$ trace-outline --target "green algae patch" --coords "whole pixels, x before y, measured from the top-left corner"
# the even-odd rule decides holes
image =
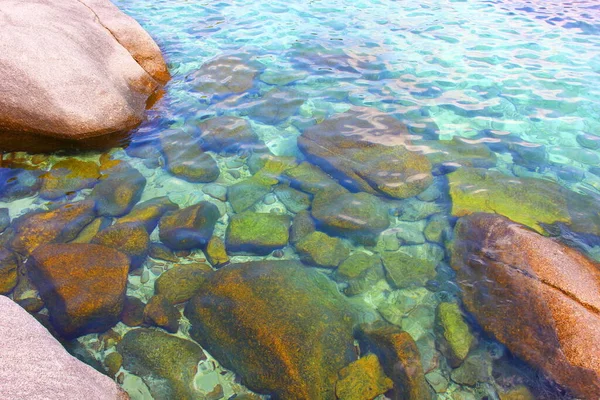
[[[347,258],[349,254],[349,250],[343,242],[338,238],[331,237],[321,232],[316,231],[301,239],[296,245],[296,249],[299,254],[302,261],[308,264],[326,268],[336,268],[343,260]]]
[[[448,175],[450,191],[452,202],[452,215],[459,217],[478,212],[495,213],[527,226],[542,234],[549,234],[543,226],[561,222],[569,224],[571,220],[568,210],[567,201],[560,186],[553,182],[538,179],[510,177],[498,172],[471,168],[461,168]]]

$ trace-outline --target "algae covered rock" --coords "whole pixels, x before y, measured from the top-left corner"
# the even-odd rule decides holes
[[[558,383],[568,388],[577,397],[594,399],[600,391],[600,365],[597,361],[600,353],[600,266],[579,252],[557,241],[538,234],[501,216],[478,213],[460,218],[455,228],[455,240],[452,247],[452,266],[456,272],[465,306],[474,316],[481,327],[507,347],[512,353],[545,372]]]
[[[18,280],[18,261],[17,257],[14,253],[9,250],[5,248],[0,248],[0,294],[8,294],[14,289],[17,284]]]
[[[249,116],[253,119],[262,123],[267,124],[275,125],[280,123],[297,113],[304,100],[300,93],[294,90],[286,89],[272,89],[265,94],[259,99],[253,103],[249,110]]]
[[[380,233],[389,227],[388,209],[385,203],[375,196],[364,192],[352,193],[342,190],[327,191],[323,190],[316,194],[314,198],[311,211],[312,215],[325,231],[338,235],[347,236],[362,243],[372,243]]]
[[[398,120],[373,108],[355,107],[344,113],[335,115],[321,123],[306,129],[298,139],[298,146],[307,158],[340,181],[340,183],[354,191],[362,191],[374,194],[381,194],[396,198],[406,198],[414,196],[426,189],[432,183],[431,164],[426,157],[418,153],[408,150],[409,138],[408,128]]]
[[[42,184],[40,190],[40,196],[46,199],[56,199],[79,190],[92,187],[98,180],[100,176],[99,165],[92,161],[82,161],[74,158],[70,158],[58,162],[52,166],[51,170],[40,177]]]
[[[405,288],[413,286],[423,286],[429,280],[435,278],[436,274],[436,268],[438,261],[430,258],[420,257],[415,251],[409,251],[417,246],[403,246],[398,252],[385,252],[382,257],[388,280],[394,287],[401,288]]]
[[[363,252],[358,252],[351,255],[340,264],[336,271],[334,276],[336,281],[347,283],[348,287],[344,289],[344,293],[349,296],[357,295],[369,289],[378,281],[384,277],[383,269],[380,257],[376,255],[369,255]]]
[[[206,150],[217,152],[234,153],[241,149],[249,149],[259,146],[261,143],[258,137],[246,119],[232,116],[218,116],[201,121],[198,125],[200,132],[201,146]]]
[[[38,290],[49,312],[52,325],[60,335],[70,338],[93,332],[103,332],[118,322],[123,307],[129,264],[127,256],[114,249],[94,244],[47,244],[39,247],[31,254],[26,265],[28,275]]]
[[[127,296],[124,305],[121,317],[123,323],[129,326],[133,327],[138,326],[142,324],[144,319],[144,315],[145,303],[140,300],[139,298],[131,296]]]
[[[276,249],[282,248],[287,245],[289,238],[289,231],[290,220],[288,216],[262,213],[246,212],[234,215],[230,219],[229,224],[227,228],[225,241],[227,250],[231,252],[247,252],[261,255],[265,255]]]
[[[438,324],[440,328],[443,341],[446,346],[446,354],[451,364],[456,365],[460,364],[467,356],[475,341],[468,325],[464,320],[463,315],[457,303],[441,302],[438,307],[437,314]]]
[[[179,209],[179,206],[171,201],[166,195],[161,197],[158,197],[139,203],[126,215],[116,220],[116,223],[127,223],[140,224],[144,226],[149,235],[152,233],[156,227],[160,218],[167,212]]]
[[[309,269],[294,261],[265,261],[230,265],[213,273],[196,295],[186,306],[185,314],[192,324],[191,335],[225,367],[231,369],[241,376],[242,382],[252,390],[284,399],[334,399],[334,387],[338,371],[355,359],[352,331],[353,321],[349,306],[330,280],[316,270]]]
[[[482,168],[491,168],[495,166],[497,161],[495,153],[490,150],[484,143],[471,142],[467,139],[455,136],[450,140],[432,140],[416,142],[413,144],[427,146],[427,150],[426,156],[435,167],[443,171],[445,164],[454,168],[458,166]]]
[[[165,272],[161,274],[155,282],[155,291],[156,295],[163,296],[166,300],[172,304],[182,303],[189,300],[195,294],[205,281],[207,277],[213,270],[209,265],[201,263],[194,263],[192,264],[181,264],[177,265]]]
[[[336,394],[337,398],[347,400],[371,400],[393,388],[393,383],[391,379],[386,376],[380,364],[377,356],[373,354],[367,354],[367,355],[353,362],[339,372],[339,379],[336,385]]]
[[[452,215],[459,217],[479,212],[496,213],[533,229],[540,233],[548,233],[543,224],[549,225],[562,222],[567,224],[571,222],[566,198],[559,185],[553,182],[534,178],[519,178],[507,176],[498,172],[471,168],[462,168],[448,175],[452,205]]]
[[[24,255],[28,255],[40,245],[45,244],[67,242],[74,239],[83,228],[95,218],[94,206],[94,202],[87,200],[69,204],[51,211],[28,214],[14,221],[13,224],[15,231],[14,237],[11,242],[11,246],[16,252]]]
[[[288,186],[283,185],[279,185],[275,188],[274,192],[278,199],[285,205],[286,209],[292,213],[297,213],[301,211],[305,210],[309,208],[311,204],[311,199],[309,195],[303,192],[294,189]]]
[[[296,244],[296,250],[299,254],[302,261],[310,265],[327,268],[336,268],[343,260],[347,258],[349,254],[349,250],[343,242],[338,238],[331,237],[321,232],[316,231],[301,239]]]
[[[191,400],[199,397],[193,387],[193,379],[197,371],[198,363],[206,358],[201,348],[194,342],[177,337],[158,330],[141,328],[127,332],[117,347],[118,352],[123,356],[123,367],[129,371],[141,377],[149,388],[151,393],[156,400],[167,400],[172,399]]]
[[[291,186],[308,193],[315,194],[325,189],[332,190],[340,186],[337,182],[319,168],[307,162],[303,162],[295,167],[285,171],[284,176],[289,181]]]
[[[227,192],[227,199],[230,203],[234,212],[239,213],[247,210],[269,193],[273,184],[277,183],[277,180],[269,180],[261,179],[259,176],[255,175],[243,181],[242,181],[228,187]]]
[[[378,356],[385,372],[393,381],[395,394],[392,398],[411,400],[428,400],[434,398],[425,379],[420,353],[416,343],[408,333],[395,326],[379,321],[369,325],[365,324],[360,325],[358,334],[361,345]]]
[[[218,208],[212,203],[204,201],[177,211],[167,213],[160,219],[159,226],[159,236],[161,241],[170,248],[174,250],[183,250],[204,247],[208,242],[212,235],[216,221],[221,217]]]
[[[96,208],[98,215],[103,216],[118,217],[128,213],[140,199],[146,184],[146,180],[137,169],[126,166],[118,166],[103,172],[103,178],[94,188],[90,197],[96,202]]]
[[[311,216],[309,211],[301,211],[295,215],[293,219],[292,224],[290,231],[290,239],[291,243],[296,243],[303,238],[316,230],[315,222]]]
[[[149,300],[144,309],[143,318],[145,323],[159,327],[171,333],[176,333],[179,326],[180,313],[172,303],[164,297],[160,295],[155,295]]]
[[[220,267],[229,263],[229,257],[226,251],[225,244],[222,239],[214,235],[210,240],[205,250],[205,254],[209,263],[215,267]]]
[[[110,226],[101,231],[92,239],[91,243],[97,244],[113,248],[120,251],[128,257],[130,261],[131,269],[140,268],[147,257],[150,242],[148,233],[143,225],[131,223],[121,223]]]
[[[168,171],[175,176],[190,182],[211,182],[217,179],[220,173],[219,167],[213,157],[209,154],[204,152],[200,146],[200,139],[192,134],[182,131],[169,130],[162,133],[160,142],[167,166]]]

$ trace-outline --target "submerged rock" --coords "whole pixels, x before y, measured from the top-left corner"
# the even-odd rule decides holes
[[[117,347],[118,352],[123,355],[123,367],[129,371],[141,377],[149,388],[152,395],[156,400],[168,400],[172,399],[191,400],[197,398],[198,394],[193,387],[193,379],[197,371],[198,363],[206,358],[201,348],[194,342],[177,337],[158,330],[140,328],[127,332]]]
[[[28,214],[18,219],[13,222],[15,234],[11,244],[12,249],[21,254],[28,255],[40,245],[51,243],[60,243],[69,241],[75,238],[80,231],[95,218],[94,207],[94,202],[87,200],[79,202],[68,204],[52,211]]]
[[[0,294],[8,294],[14,289],[18,282],[18,261],[17,257],[14,253],[9,250],[5,248],[0,248]]]
[[[156,227],[160,219],[166,212],[178,210],[179,206],[171,201],[168,196],[161,196],[139,203],[126,215],[116,220],[117,224],[129,223],[132,224],[142,224],[150,235]]]
[[[38,290],[49,312],[52,325],[62,337],[71,338],[94,332],[103,332],[118,322],[123,307],[129,264],[128,257],[114,249],[93,244],[49,244],[38,247],[30,256],[26,265],[28,275]]]
[[[355,359],[352,331],[353,319],[349,313],[349,306],[328,278],[315,270],[305,268],[300,263],[292,261],[265,261],[230,265],[213,273],[197,294],[187,305],[185,314],[192,323],[191,335],[221,363],[241,376],[243,383],[253,390],[283,399],[334,399],[334,387],[338,371]]]
[[[474,315],[482,328],[506,345],[511,352],[544,371],[558,383],[567,387],[578,397],[593,398],[600,392],[600,266],[576,251],[554,240],[539,235],[501,216],[478,213],[459,219],[455,229],[455,239],[452,252],[452,265],[457,273],[457,280],[463,291],[463,300],[467,309]]]
[[[149,97],[170,77],[157,45],[140,25],[107,0],[79,0],[23,2],[19,0],[10,0],[2,3],[0,11],[8,19],[2,26],[2,35],[11,45],[4,50],[6,61],[1,68],[4,78],[16,84],[7,86],[0,104],[0,125],[3,131],[0,137],[0,149],[10,150],[46,151],[69,147],[108,147],[142,121]],[[82,46],[82,43],[94,43],[92,47]],[[43,95],[31,96],[32,91]],[[47,29],[50,25],[57,29]]]
[[[168,171],[175,176],[190,182],[211,182],[219,178],[220,170],[217,163],[211,155],[203,151],[200,145],[200,139],[194,135],[181,130],[181,131],[168,130],[161,133],[161,138],[160,140]]]
[[[423,286],[429,280],[435,278],[436,274],[436,267],[438,263],[437,259],[423,257],[419,256],[418,252],[411,249],[416,249],[421,246],[404,246],[397,252],[387,252],[383,253],[382,257],[388,279],[391,285],[398,288],[405,288],[413,286]]]
[[[381,232],[389,227],[388,208],[385,203],[375,196],[363,192],[359,193],[350,193],[343,189],[336,191],[330,191],[324,190],[317,193],[313,200],[311,211],[312,215],[325,231],[338,235],[347,236],[359,242],[364,243],[374,242],[379,234]]]
[[[294,90],[282,89],[272,89],[261,97],[259,100],[253,103],[249,110],[249,116],[255,120],[266,124],[277,125],[297,113],[304,101],[300,93]]]
[[[408,128],[395,118],[371,108],[355,107],[349,111],[336,115],[329,119],[305,130],[298,139],[298,145],[303,153],[313,162],[339,180],[341,184],[355,191],[363,191],[373,194],[382,194],[396,198],[405,198],[415,196],[427,188],[432,183],[431,165],[425,156],[408,150],[409,138]]]
[[[96,209],[99,216],[119,217],[129,213],[133,207],[137,204],[140,199],[146,184],[146,180],[142,174],[136,169],[128,166],[119,166],[103,171],[103,178],[94,188],[91,194],[91,198],[96,202]]]
[[[286,171],[284,175],[289,181],[291,186],[308,193],[315,194],[323,190],[338,190],[339,184],[333,179],[318,167],[306,162],[302,162],[297,166]]]
[[[40,171],[32,171],[21,169],[0,168],[0,201],[10,202],[18,199],[34,195],[39,189],[42,181],[38,179],[42,172]],[[0,142],[2,141],[2,137],[0,137]]]
[[[337,269],[334,276],[336,281],[347,283],[348,287],[343,291],[346,295],[351,296],[359,294],[373,287],[374,284],[384,277],[383,269],[380,257],[376,255],[369,255],[363,252],[358,252],[352,254],[341,263]]]
[[[216,236],[213,236],[208,243],[205,252],[207,259],[211,265],[217,268],[225,265],[229,263],[229,257],[226,251],[225,244],[221,238]]]
[[[287,245],[289,238],[289,232],[290,218],[285,215],[280,215],[265,213],[247,212],[231,216],[227,229],[225,239],[226,247],[229,252],[247,252],[262,255],[266,255],[272,251],[283,247]]]
[[[347,400],[371,400],[393,388],[393,382],[387,377],[382,368],[376,355],[372,354],[368,354],[363,357],[353,362],[339,372],[339,379],[336,385],[336,394],[337,398]]]
[[[241,93],[247,91],[253,86],[255,78],[259,71],[254,66],[250,64],[247,56],[243,55],[223,55],[207,62],[202,65],[200,69],[193,74],[191,78],[193,81],[196,91],[210,95],[226,95],[236,93]]]
[[[155,282],[155,293],[165,298],[169,303],[176,304],[188,301],[198,290],[206,280],[208,275],[213,271],[209,265],[200,263],[195,263],[191,264],[183,264],[177,265],[160,275]]]
[[[77,400],[83,399],[94,400],[126,400],[130,397],[123,392],[113,380],[73,357],[64,348],[37,320],[18,305],[5,296],[0,296],[0,336],[2,340],[2,380],[0,380],[0,392],[4,399],[50,399]]]
[[[219,116],[204,120],[198,123],[200,131],[201,146],[205,149],[219,153],[235,153],[241,149],[250,149],[262,145],[262,143],[246,119],[232,116]]]
[[[141,267],[148,255],[150,241],[148,233],[143,225],[131,223],[121,223],[110,226],[101,231],[92,239],[91,243],[97,244],[115,249],[123,253],[129,258],[131,270]]]
[[[309,208],[311,204],[311,199],[309,195],[285,185],[279,185],[275,188],[274,192],[278,199],[285,205],[286,209],[292,213],[297,213],[301,211],[305,210]]]
[[[184,250],[204,247],[208,242],[212,235],[216,222],[220,216],[218,208],[212,203],[204,201],[177,211],[167,213],[161,219],[159,223],[159,236],[161,241],[170,248],[174,250]]]
[[[310,234],[316,230],[315,222],[312,217],[308,211],[301,211],[294,216],[291,227],[290,232],[290,242],[294,244],[306,236]]]
[[[159,295],[155,295],[149,300],[144,309],[144,321],[145,323],[159,327],[170,333],[177,333],[179,326],[179,320],[181,316],[177,308],[163,296]]]
[[[70,158],[65,160],[60,161],[53,165],[51,170],[40,177],[42,184],[40,191],[40,197],[47,199],[56,199],[85,188],[94,187],[100,176],[99,166],[94,162],[90,161],[86,162],[74,158]]]
[[[413,144],[419,146],[423,146],[426,150],[424,153],[436,169],[443,171],[449,168],[455,168],[459,166],[483,168],[491,168],[495,166],[497,161],[495,153],[490,150],[485,144],[457,136],[455,136],[450,140],[438,140],[418,141]]]
[[[10,216],[8,208],[0,208],[0,233],[4,232],[9,226],[10,226],[11,222]]]
[[[465,321],[462,313],[457,303],[443,302],[438,305],[437,312],[437,321],[441,336],[440,341],[443,345],[442,352],[445,354],[451,365],[456,366],[462,363],[475,343],[475,340],[468,325]]]
[[[348,257],[350,251],[340,239],[331,237],[321,232],[315,231],[304,237],[296,243],[296,249],[302,261],[310,265],[327,268],[336,268],[342,261]]]

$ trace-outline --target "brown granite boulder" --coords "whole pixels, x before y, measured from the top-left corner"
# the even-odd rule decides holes
[[[49,244],[38,247],[30,256],[26,265],[28,276],[39,291],[49,312],[51,324],[62,337],[71,338],[94,332],[103,332],[118,322],[123,309],[129,264],[129,257],[118,251],[101,245],[72,243],[73,244]]]
[[[49,0],[5,0],[0,5],[0,13],[5,17],[1,28],[3,61],[0,72],[5,82],[12,83],[3,87],[3,95],[0,99],[0,149],[11,150],[43,151],[69,147],[107,147],[142,121],[149,98],[169,79],[169,73],[157,45],[136,21],[124,14],[108,0],[66,0],[58,2]]]
[[[0,394],[3,399],[19,399],[104,400],[125,400],[130,397],[123,392],[113,380],[70,355],[64,348],[48,331],[45,327],[18,305],[5,296],[0,296],[0,336],[2,340],[0,344],[0,352],[2,359],[0,366]]]
[[[414,196],[426,189],[432,183],[431,164],[425,156],[410,150],[409,132],[406,126],[396,118],[372,108],[362,107],[355,107],[344,113],[335,115],[321,123],[306,129],[298,139],[298,146],[308,159],[339,180],[341,184],[354,191],[363,191],[373,194],[386,195],[395,198],[406,198]]]
[[[516,355],[544,371],[558,383],[570,389],[575,396],[587,399],[597,398],[600,388],[600,265],[573,249],[553,239],[544,237],[501,216],[491,214],[477,213],[459,219],[455,229],[455,240],[452,251],[452,264],[463,292],[463,298],[466,308],[472,312],[481,326],[505,345]]]

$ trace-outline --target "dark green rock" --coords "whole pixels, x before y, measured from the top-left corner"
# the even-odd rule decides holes
[[[155,282],[155,294],[163,297],[172,304],[178,304],[189,300],[203,284],[207,277],[213,270],[209,265],[201,263],[194,263],[192,264],[183,264],[177,265],[160,275]]]
[[[331,237],[321,232],[315,231],[304,237],[296,243],[296,249],[302,261],[310,265],[327,268],[336,268],[343,260],[347,258],[349,254],[349,250],[343,242],[338,238]]]
[[[314,269],[306,268],[294,261],[267,261],[230,265],[215,272],[186,306],[185,314],[192,324],[191,335],[222,364],[240,375],[243,383],[251,389],[260,393],[269,394],[278,399],[335,399],[334,387],[338,371],[356,358],[352,337],[353,321],[349,306],[329,279]]]
[[[288,242],[290,221],[289,216],[264,213],[246,212],[231,216],[227,230],[225,239],[226,247],[229,252],[246,252],[261,255],[265,255],[276,249],[284,247]]]
[[[316,230],[315,222],[311,216],[310,212],[306,211],[299,211],[293,219],[292,224],[290,231],[290,242],[295,243]]]
[[[159,223],[159,236],[161,241],[170,248],[174,250],[183,250],[204,247],[212,235],[216,222],[220,217],[218,208],[213,204],[209,202],[201,202],[183,209],[165,214],[161,219]]]
[[[193,342],[157,330],[141,328],[129,331],[117,346],[118,351],[123,357],[123,367],[129,371],[141,377],[149,388],[155,400],[168,400],[172,399],[191,400],[199,397],[193,388],[193,379],[197,371],[197,366],[200,361],[206,358],[201,348]]]

